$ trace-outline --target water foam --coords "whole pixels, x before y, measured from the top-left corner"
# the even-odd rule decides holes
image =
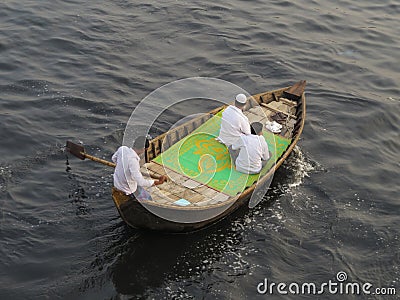
[[[287,162],[286,167],[290,168],[293,173],[293,182],[289,183],[288,186],[289,188],[293,188],[297,187],[302,184],[305,177],[309,177],[310,176],[310,172],[316,169],[314,165],[309,160],[301,150],[300,147],[296,146],[293,150],[293,156]]]

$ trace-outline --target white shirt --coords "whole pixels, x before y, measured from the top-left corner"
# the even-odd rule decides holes
[[[123,192],[127,195],[131,194],[137,190],[137,186],[149,187],[154,184],[154,180],[148,180],[143,177],[140,171],[140,158],[137,154],[133,149],[126,146],[121,146],[117,150],[112,157],[112,161],[116,164],[115,170],[113,175],[115,188]]]
[[[237,171],[244,173],[251,174],[259,173],[262,168],[262,160],[269,160],[269,155],[268,146],[266,142],[264,137],[259,135],[243,135],[236,143],[231,146],[233,150],[241,149],[235,163]]]
[[[250,135],[251,131],[249,121],[247,117],[243,113],[240,109],[235,106],[231,105],[226,108],[222,114],[221,126],[219,135],[218,140],[225,144],[226,146],[230,146],[236,142],[240,136],[245,135]]]

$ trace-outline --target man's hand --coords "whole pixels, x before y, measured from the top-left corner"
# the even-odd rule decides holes
[[[158,180],[154,182],[155,185],[159,185],[165,183],[163,182],[167,181],[167,177],[164,175],[162,175]]]

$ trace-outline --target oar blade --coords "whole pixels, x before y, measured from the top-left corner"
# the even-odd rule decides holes
[[[85,154],[84,156],[85,151],[83,146],[76,144],[70,141],[67,141],[66,146],[67,151],[68,151],[75,156],[83,160],[85,159]]]

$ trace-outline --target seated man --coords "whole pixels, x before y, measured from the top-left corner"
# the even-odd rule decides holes
[[[222,114],[221,126],[219,135],[217,139],[228,147],[237,141],[240,136],[245,135],[250,135],[251,131],[249,122],[247,117],[243,114],[243,110],[245,106],[247,101],[247,97],[243,94],[237,94],[235,102],[235,106],[231,105],[226,108]]]
[[[148,146],[148,141],[144,136],[140,136],[135,141],[132,148],[125,146],[119,147],[112,157],[112,161],[117,164],[113,175],[115,188],[139,200],[152,200],[151,195],[142,187],[149,187],[153,185],[158,185],[164,183],[166,179],[166,176],[162,176],[156,181],[144,178],[140,171],[140,156]]]
[[[232,159],[235,163],[237,171],[248,174],[256,174],[260,172],[262,168],[270,157],[268,146],[265,139],[262,135],[263,126],[260,122],[255,122],[251,124],[251,135],[245,135],[241,136],[237,142],[230,148],[234,151],[230,151]]]

